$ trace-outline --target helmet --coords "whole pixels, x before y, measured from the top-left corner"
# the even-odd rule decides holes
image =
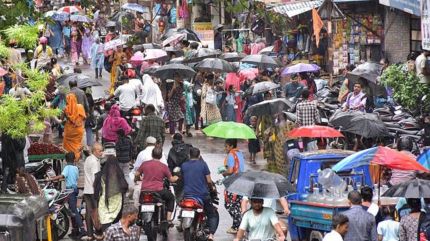
[[[39,39],[39,43],[42,44],[47,44],[48,43],[48,39],[46,37],[42,37]]]
[[[413,147],[413,143],[410,137],[401,137],[397,145],[397,149],[400,151],[412,151]]]

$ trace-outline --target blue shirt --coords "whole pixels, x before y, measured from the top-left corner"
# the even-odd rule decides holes
[[[182,175],[184,183],[184,197],[194,197],[203,200],[209,195],[208,186],[206,178],[207,175],[210,175],[210,171],[205,161],[199,160],[191,160],[184,162],[181,166]]]
[[[71,27],[69,26],[65,26],[63,27],[63,31],[62,31],[64,36],[69,38],[71,35]]]
[[[77,185],[79,176],[79,172],[78,167],[73,165],[67,164],[64,168],[62,172],[63,177],[64,176],[66,184],[66,188],[70,189],[75,188],[77,188]]]
[[[245,171],[245,163],[243,153],[239,151],[236,151],[236,153],[239,163],[239,168],[238,172],[240,173]],[[234,156],[232,154],[228,154],[227,160],[227,164],[228,168],[234,168],[235,164]]]

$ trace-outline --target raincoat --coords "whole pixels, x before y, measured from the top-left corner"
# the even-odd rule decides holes
[[[195,122],[195,112],[194,105],[193,90],[193,86],[188,81],[184,81],[184,86],[185,106],[185,121],[186,125],[193,125]]]
[[[153,104],[156,109],[158,113],[163,109],[164,109],[164,102],[161,91],[159,87],[153,80],[149,75],[145,74],[142,78],[143,85],[142,92],[142,97],[141,101],[147,105],[149,104]]]
[[[96,44],[98,43],[93,43],[90,50],[91,58],[91,68],[96,69],[102,69],[104,65],[104,46],[102,43]]]
[[[113,105],[110,111],[103,124],[102,131],[102,136],[106,141],[111,142],[116,142],[118,138],[117,131],[122,128],[127,136],[130,133],[132,129],[124,118],[120,116],[120,110],[118,105]]]
[[[66,151],[70,152],[74,152],[76,160],[79,160],[80,154],[82,147],[82,141],[85,129],[84,130],[85,117],[86,119],[85,111],[83,106],[77,103],[77,97],[72,93],[67,95],[66,100],[66,106],[64,110],[64,114],[66,118],[66,121],[64,127],[64,131],[63,146]]]

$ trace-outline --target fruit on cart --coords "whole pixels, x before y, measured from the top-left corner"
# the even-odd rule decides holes
[[[41,143],[35,142],[37,143],[32,143],[28,151],[28,154],[31,155],[38,155],[57,154],[63,154],[66,152],[61,148],[53,144]]]

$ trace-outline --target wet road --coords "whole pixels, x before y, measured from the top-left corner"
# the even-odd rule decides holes
[[[226,155],[224,151],[224,144],[223,140],[210,138],[206,137],[201,131],[196,131],[192,130],[193,137],[185,137],[185,141],[200,149],[203,157],[210,169],[212,178],[215,181],[221,179],[221,175],[217,174],[217,168],[223,165],[224,161]],[[218,186],[217,188],[219,193],[220,203],[218,207],[220,218],[218,230],[215,235],[215,240],[225,241],[234,239],[234,236],[225,232],[230,226],[233,221],[223,206],[224,202],[223,194],[224,190],[224,186]],[[109,88],[109,72],[103,71],[103,80],[99,80],[103,86],[93,87],[93,98],[106,97],[105,91]],[[257,157],[257,165],[251,165],[248,161],[246,169],[257,169],[261,170],[264,166],[265,162],[262,158],[261,152]],[[177,232],[175,228],[171,228],[169,234],[169,240],[183,240],[182,233]],[[166,140],[163,149],[166,156],[171,146],[171,138],[169,134],[166,134]],[[79,66],[83,73],[89,76],[94,76],[94,71],[85,65],[83,66]],[[247,142],[239,143],[239,149],[247,153]],[[146,240],[146,236],[142,235],[141,240]],[[72,240],[67,238],[66,238],[62,240]],[[67,66],[64,62],[63,60],[63,65]]]

